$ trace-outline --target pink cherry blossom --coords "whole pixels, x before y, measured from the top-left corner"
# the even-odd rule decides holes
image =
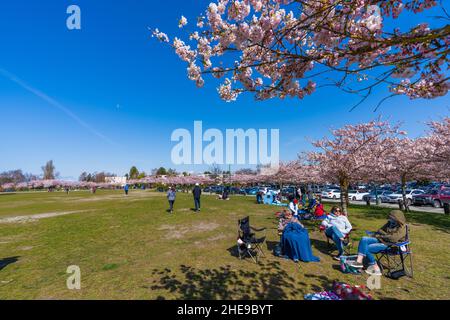
[[[279,0],[217,0],[210,2],[203,15],[197,18],[197,29],[186,37],[191,43],[184,42],[178,38],[171,44],[179,57],[188,64],[188,77],[201,88],[206,74],[225,79],[218,87],[219,96],[226,101],[235,101],[242,92],[250,92],[258,99],[295,97],[300,99],[312,94],[321,87],[333,85],[347,92],[361,95],[363,99],[371,93],[374,87],[384,84],[394,95],[406,95],[412,99],[423,98],[433,98],[446,95],[450,87],[447,74],[450,33],[448,24],[435,22],[433,29],[426,23],[421,23],[404,30],[386,28],[385,19],[394,19],[407,14],[420,14],[425,19],[430,19],[423,11],[439,5],[437,0],[392,0],[382,1],[360,0],[355,1]],[[162,42],[170,43],[167,36],[156,29],[152,34]]]

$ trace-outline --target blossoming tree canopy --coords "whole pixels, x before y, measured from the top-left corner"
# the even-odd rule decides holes
[[[312,143],[319,151],[308,153],[308,160],[317,167],[321,175],[327,180],[339,183],[341,188],[341,204],[345,213],[349,202],[348,195],[349,184],[364,181],[372,181],[377,178],[377,173],[385,162],[386,156],[392,148],[396,140],[399,136],[403,136],[405,132],[399,130],[399,126],[392,126],[387,122],[378,120],[367,123],[352,125],[347,125],[342,128],[332,131],[332,137],[320,140]]]
[[[440,5],[438,0],[218,0],[210,3],[204,14],[197,18],[197,23],[191,24],[183,15],[179,21],[179,28],[197,27],[183,40],[177,37],[171,41],[166,34],[157,29],[153,31],[153,36],[172,45],[177,55],[188,64],[188,77],[200,87],[204,85],[204,76],[208,74],[224,80],[218,89],[221,98],[227,101],[233,101],[243,92],[251,92],[259,99],[294,97],[302,98],[313,93],[318,87],[334,85],[349,93],[357,93],[364,97],[369,95],[374,87],[385,84],[394,95],[400,94],[415,98],[433,98],[445,95],[449,89],[449,79],[446,75],[449,65],[450,25],[444,23],[439,27],[432,28],[426,23],[400,28],[387,28],[388,21],[397,21],[398,16],[421,14],[424,18],[431,19],[423,11]]]

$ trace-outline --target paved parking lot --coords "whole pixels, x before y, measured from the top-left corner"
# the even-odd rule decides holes
[[[411,211],[433,213],[444,214],[444,209],[442,208],[436,208],[429,206],[410,206]],[[383,203],[379,206],[383,207],[392,208],[398,209],[399,207],[397,204]],[[362,201],[350,201],[351,204],[360,205],[364,205],[366,204]],[[341,201],[339,200],[327,199],[323,199],[323,202],[333,202],[338,203]],[[371,204],[374,205],[376,204]]]

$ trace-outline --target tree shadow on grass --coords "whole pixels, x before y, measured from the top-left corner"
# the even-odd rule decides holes
[[[327,277],[323,275],[311,274],[305,273],[304,276],[305,278],[313,280],[313,282],[318,283],[320,284],[311,284],[310,288],[315,292],[319,292],[324,291],[331,290],[334,282],[338,282],[339,280],[340,279],[335,279],[331,280]]]
[[[230,255],[234,257],[239,258],[239,253],[237,245],[235,245],[231,247],[226,250],[230,253]]]
[[[148,289],[166,291],[176,295],[179,299],[194,300],[201,299],[210,300],[253,299],[271,299],[278,300],[291,298],[301,292],[296,287],[295,279],[282,269],[278,261],[260,263],[258,271],[234,270],[229,265],[214,269],[201,269],[184,265],[180,265],[178,273],[168,269],[154,269],[152,275],[156,278],[150,286],[143,286]],[[160,295],[158,299],[163,299]]]
[[[268,251],[273,252],[273,251],[277,246],[281,242],[277,241],[266,241],[266,244]]]
[[[14,256],[16,257],[12,257],[0,259],[0,271],[7,267],[9,265],[14,263],[18,261],[20,257],[18,256]]]
[[[322,253],[326,255],[330,255],[333,250],[334,250],[335,246],[329,245],[326,241],[322,240],[315,239],[311,238],[310,240],[311,242],[311,246],[313,247]]]

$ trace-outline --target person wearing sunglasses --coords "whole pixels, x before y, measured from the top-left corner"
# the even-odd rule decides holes
[[[330,213],[323,221],[321,225],[322,230],[324,230],[327,237],[333,240],[338,250],[338,255],[333,257],[336,260],[340,260],[340,258],[344,252],[344,245],[345,237],[349,234],[352,229],[352,226],[345,214],[343,214],[340,208],[335,206],[332,209]]]

